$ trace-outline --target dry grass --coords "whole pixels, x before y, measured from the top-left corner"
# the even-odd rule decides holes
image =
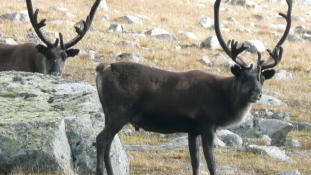
[[[126,30],[140,32],[156,27],[162,28],[176,35],[183,32],[194,32],[200,40],[192,41],[185,39],[180,39],[181,43],[199,43],[209,36],[214,35],[214,31],[205,29],[197,24],[202,15],[213,17],[213,2],[209,1],[183,0],[121,0],[117,1],[107,0],[109,11],[98,9],[93,25],[99,32],[89,31],[83,40],[74,47],[80,48],[86,51],[95,50],[99,53],[104,55],[104,58],[96,60],[109,63],[115,62],[115,58],[119,53],[126,52],[134,53],[143,57],[154,63],[156,67],[168,70],[184,71],[194,69],[214,70],[215,67],[207,67],[199,61],[200,57],[219,52],[214,50],[204,49],[189,49],[175,50],[174,48],[178,43],[155,38],[150,36],[138,37],[120,33],[109,33],[105,32],[114,19],[126,15],[134,15],[140,17],[143,21],[143,25],[135,25],[123,24]],[[310,42],[292,42],[286,41],[284,45],[284,60],[275,68],[286,70],[294,74],[294,78],[286,80],[268,80],[263,88],[282,94],[279,98],[288,104],[288,107],[253,105],[254,110],[266,108],[275,112],[280,111],[287,111],[295,121],[311,122],[310,112],[311,102],[311,72],[311,55]],[[227,24],[222,26],[229,28],[232,32],[223,34],[225,39],[235,39],[241,42],[252,39],[262,40],[266,47],[272,49],[284,31],[277,29],[271,29],[270,24],[285,24],[284,19],[276,19],[278,11],[285,13],[286,5],[254,0],[262,6],[262,10],[254,10],[222,3],[222,7],[234,10],[237,13],[221,12],[221,19],[224,20],[229,17],[234,17],[239,24]],[[235,166],[250,174],[273,174],[280,171],[294,169],[299,169],[301,173],[306,174],[310,173],[311,155],[311,134],[307,132],[292,131],[288,137],[300,140],[303,145],[301,149],[284,148],[290,157],[297,162],[292,164],[284,163],[267,157],[235,150],[215,150],[217,165],[230,165]],[[145,152],[129,152],[133,157],[130,161],[132,174],[180,174],[191,174],[188,151],[182,149],[174,151],[156,150]],[[78,0],[56,0],[52,1],[33,0],[34,8],[40,8],[39,19],[47,18],[48,21],[55,20],[67,20],[63,15],[63,12],[56,12],[49,7],[58,6],[68,8],[76,17],[68,20],[73,22],[77,22],[85,18],[90,8],[91,0],[86,1]],[[85,55],[81,55],[67,60],[67,66],[63,78],[89,82],[94,84],[96,64]],[[0,32],[5,34],[4,38],[16,36],[20,43],[27,42],[25,35],[27,30],[31,28],[31,24],[15,23],[0,19]],[[140,135],[128,136],[120,134],[123,144],[134,144],[157,145],[170,140],[170,138]],[[305,18],[307,22],[292,21],[292,29],[299,25],[303,25],[307,28],[311,29],[310,16],[306,15],[310,7],[294,5],[292,14]],[[0,13],[1,14],[27,9],[24,1],[16,0],[1,2]],[[72,27],[62,25],[58,26],[49,24],[44,29],[64,33],[65,40],[69,40],[76,35]],[[149,50],[127,47],[119,47],[114,44],[124,40],[135,41],[142,46]],[[244,54],[248,62],[256,61],[256,55]],[[259,20],[252,15],[261,15],[269,20]],[[101,20],[104,14],[110,15],[110,20]],[[250,23],[260,24],[260,28],[252,28]],[[252,31],[251,33],[237,31],[237,29],[246,29]],[[229,75],[228,71],[216,74]],[[197,6],[204,3],[205,7]],[[267,52],[263,55],[267,58]],[[203,156],[201,162],[205,162]],[[13,174],[25,174],[16,172]]]

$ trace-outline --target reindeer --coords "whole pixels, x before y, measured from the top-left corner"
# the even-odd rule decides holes
[[[79,42],[85,35],[90,27],[96,12],[97,8],[100,4],[100,0],[96,0],[92,7],[89,15],[87,16],[86,21],[82,21],[84,26],[82,30],[78,27],[74,27],[78,35],[67,43],[64,43],[62,34],[59,32],[59,38],[56,39],[54,43],[50,41],[45,37],[40,28],[46,26],[45,19],[41,20],[38,24],[38,17],[39,9],[36,10],[34,14],[33,10],[32,1],[30,0],[26,0],[29,17],[32,25],[37,35],[46,46],[41,44],[31,43],[26,43],[18,45],[12,45],[8,44],[0,43],[0,71],[7,71],[12,70],[30,72],[36,72],[46,74],[51,74],[55,76],[61,76],[64,68],[65,68],[65,63],[68,57],[74,57],[79,53],[79,49],[69,49]]]
[[[215,175],[216,173],[213,145],[214,137],[217,127],[237,124],[242,121],[251,108],[252,104],[259,100],[262,95],[262,86],[265,80],[272,78],[275,74],[275,70],[270,68],[274,67],[281,61],[283,53],[282,45],[286,39],[290,29],[291,23],[291,14],[292,4],[291,0],[287,0],[288,8],[287,14],[279,13],[287,21],[287,25],[283,35],[272,51],[268,49],[269,57],[265,60],[261,60],[261,53],[257,52],[258,58],[256,66],[249,65],[240,58],[239,54],[250,47],[243,44],[240,48],[237,48],[239,42],[229,40],[228,45],[225,43],[220,31],[219,20],[219,11],[221,0],[216,0],[214,7],[215,31],[219,41],[226,54],[236,63],[231,69],[233,76],[223,77],[199,70],[194,70],[186,72],[172,72],[149,67],[135,63],[125,62],[121,62],[110,64],[101,63],[96,68],[97,73],[96,82],[99,98],[105,114],[105,127],[102,132],[98,134],[96,138],[97,154],[97,175],[103,175],[103,161],[108,175],[113,175],[109,153],[111,145],[115,135],[128,123],[136,127],[143,128],[144,130],[166,134],[180,132],[188,133],[188,142],[193,175],[198,175],[199,171],[199,141],[201,135],[203,151],[210,174]],[[231,49],[227,46],[231,45]]]

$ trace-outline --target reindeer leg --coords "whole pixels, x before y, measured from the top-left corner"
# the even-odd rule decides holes
[[[104,161],[107,172],[108,175],[113,175],[113,173],[110,157],[110,151],[111,145],[113,140],[110,140],[107,145],[105,149],[104,157]]]
[[[96,139],[97,147],[97,161],[96,174],[99,175],[103,175],[104,173],[103,162],[105,162],[105,164],[106,170],[108,175],[113,175],[113,170],[111,164],[109,152],[110,151],[110,147],[115,135],[120,131],[127,122],[121,120],[116,118],[110,118],[106,116],[107,122],[103,131],[99,134],[98,135]],[[116,115],[119,116],[121,115]]]
[[[207,127],[201,135],[202,139],[202,145],[204,154],[207,164],[208,168],[210,172],[210,175],[216,175],[216,167],[214,155],[213,148],[214,150],[214,144],[213,146],[215,130],[209,127]]]
[[[190,134],[189,132],[188,137],[188,142],[190,155],[191,159],[191,163],[193,172],[193,175],[197,175],[199,174],[198,170],[199,172],[199,139],[198,134]]]

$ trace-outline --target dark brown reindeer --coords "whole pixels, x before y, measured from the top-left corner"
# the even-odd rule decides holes
[[[219,24],[219,9],[221,0],[216,0],[214,7],[215,27],[216,34],[221,45],[227,54],[236,64],[231,69],[233,76],[226,77],[214,75],[204,71],[198,70],[194,70],[186,72],[171,72],[129,62],[122,62],[110,64],[100,63],[96,69],[97,72],[96,83],[99,96],[105,115],[105,129],[96,137],[97,147],[97,175],[103,175],[104,171],[103,161],[108,175],[113,175],[113,170],[111,164],[109,153],[111,145],[115,135],[128,123],[145,130],[167,134],[171,133],[182,132],[188,133],[188,139],[193,175],[198,175],[199,171],[199,136],[201,136],[204,155],[211,175],[216,175],[215,162],[213,148],[213,142],[216,128],[220,126],[225,126],[240,123],[249,111],[253,103],[260,99],[262,94],[262,86],[265,80],[273,77],[276,71],[271,68],[275,66],[281,61],[283,50],[281,46],[286,39],[290,29],[291,23],[291,12],[292,4],[291,0],[287,0],[288,8],[287,15],[280,12],[280,15],[286,19],[287,25],[284,33],[280,40],[272,51],[267,50],[270,56],[265,60],[261,60],[261,55],[258,51],[258,60],[256,66],[246,64],[238,55],[249,47],[243,44],[240,48],[237,48],[238,43],[234,40],[227,43],[231,46],[231,51],[224,41],[221,34]]]
[[[45,74],[51,74],[57,76],[61,76],[62,72],[65,67],[65,62],[68,57],[74,57],[79,53],[79,49],[69,49],[79,42],[85,35],[90,27],[96,11],[100,3],[100,0],[96,0],[96,1],[92,7],[89,15],[87,16],[86,21],[83,21],[84,26],[82,30],[78,27],[74,27],[78,35],[67,43],[64,43],[62,34],[59,32],[59,39],[57,38],[54,43],[53,43],[46,38],[40,29],[46,25],[46,19],[41,20],[38,24],[38,17],[39,9],[36,10],[34,14],[33,10],[32,1],[30,0],[26,0],[29,17],[32,25],[37,35],[46,46],[41,44],[31,43],[26,43],[18,45],[12,45],[8,44],[0,43],[0,71],[7,71],[12,70],[30,72],[37,72]]]

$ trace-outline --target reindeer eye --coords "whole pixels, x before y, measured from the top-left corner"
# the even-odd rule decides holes
[[[67,58],[67,57],[66,53],[62,52],[64,53],[61,53],[61,57],[64,62]]]
[[[263,84],[265,80],[265,77],[263,75],[261,78],[261,83]]]

